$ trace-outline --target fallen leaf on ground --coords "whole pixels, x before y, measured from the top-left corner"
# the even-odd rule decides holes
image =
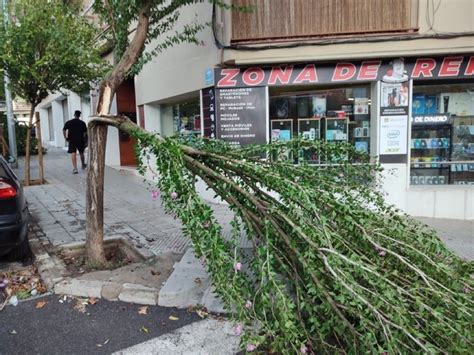
[[[97,347],[101,347],[107,344],[110,340],[111,339],[107,339],[104,343],[100,343],[96,344]]]
[[[194,282],[199,285],[201,285],[202,282],[200,278],[198,277],[196,278],[195,278]]]
[[[86,313],[86,305],[82,302],[78,300],[77,299],[76,303],[73,308],[79,312],[82,313]]]
[[[149,329],[145,327],[143,327],[139,330],[145,333],[148,333],[149,331]]]
[[[196,310],[196,312],[197,313],[199,317],[203,318],[207,318],[209,314],[206,310],[207,309],[200,309]]]
[[[179,318],[174,316],[170,316],[169,319],[175,321],[179,320]]]
[[[139,307],[138,314],[143,315],[149,314],[148,313],[148,306],[142,306],[144,307]]]
[[[151,274],[154,276],[158,276],[161,275],[161,272],[157,271],[151,270]]]
[[[93,298],[89,298],[88,303],[92,305],[96,305],[94,304],[98,303],[99,300],[97,298],[91,297]]]
[[[36,309],[40,309],[44,307],[48,302],[46,301],[41,301],[37,302],[35,307]]]

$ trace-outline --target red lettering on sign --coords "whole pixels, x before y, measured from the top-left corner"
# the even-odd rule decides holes
[[[245,84],[249,86],[255,86],[261,84],[264,79],[265,75],[265,72],[260,68],[256,67],[252,67],[245,70],[243,74],[242,79],[244,83]]]
[[[221,69],[221,74],[225,76],[224,77],[220,79],[217,85],[219,87],[232,87],[236,86],[237,82],[234,78],[239,74],[240,70],[241,69]]]
[[[474,75],[474,57],[470,57],[469,61],[466,68],[464,75],[469,76]]]
[[[342,81],[349,80],[354,77],[356,72],[356,68],[354,64],[350,63],[338,63],[335,68],[333,73],[332,80],[333,81]]]
[[[288,66],[283,69],[280,67],[273,67],[271,70],[270,76],[268,81],[268,85],[276,85],[277,80],[282,84],[287,84],[290,82],[291,76],[293,72],[293,66]]]
[[[459,56],[457,57],[447,57],[443,60],[438,76],[442,77],[451,76],[458,76],[460,71],[460,67],[463,60],[463,56]]]
[[[436,62],[434,59],[430,58],[421,58],[416,60],[416,62],[412,71],[412,73],[411,77],[414,78],[419,78],[421,74],[424,77],[433,77],[432,71],[436,66]]]
[[[381,64],[381,61],[368,61],[366,62],[362,62],[360,70],[358,76],[357,80],[373,80],[377,79],[378,73],[379,68]]]
[[[316,68],[314,64],[309,64],[304,67],[298,75],[294,82],[294,84],[302,83],[305,82],[314,83],[318,81],[317,73]]]

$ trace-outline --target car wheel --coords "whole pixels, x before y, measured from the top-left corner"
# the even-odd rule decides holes
[[[25,236],[23,242],[16,247],[9,253],[8,258],[11,261],[23,261],[32,257],[32,254],[31,249],[29,243],[28,236]]]

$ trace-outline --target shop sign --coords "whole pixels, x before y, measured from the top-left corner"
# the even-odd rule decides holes
[[[411,79],[420,80],[458,78],[474,78],[474,56],[452,56],[448,57],[398,58],[390,60],[370,60],[359,62],[345,62],[298,65],[285,65],[269,67],[227,68],[217,68],[215,72],[216,86],[220,88],[230,87],[275,86],[322,84],[333,83],[382,81],[389,82],[402,82]]]
[[[201,90],[201,113],[202,121],[201,128],[203,136],[209,138],[216,138],[216,115],[215,92],[215,88],[207,88]]]
[[[206,69],[204,76],[205,86],[213,85],[214,83],[214,71],[211,69]]]
[[[444,114],[420,115],[413,115],[412,119],[412,123],[415,124],[427,124],[431,125],[436,124],[444,124],[448,123],[450,118],[450,114],[448,112]]]
[[[257,87],[253,88],[238,88],[216,89],[216,101],[217,117],[216,134],[217,138],[230,142],[233,146],[242,146],[250,144],[263,144],[267,143],[268,119],[267,88],[263,87]]]

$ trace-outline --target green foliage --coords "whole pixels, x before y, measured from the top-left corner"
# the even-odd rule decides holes
[[[17,147],[17,156],[24,156],[26,151],[26,145],[27,129],[26,125],[15,122],[15,131]],[[9,142],[9,138],[7,126],[7,118],[5,114],[1,113],[0,116],[0,125],[3,126],[3,134],[6,142]],[[31,155],[35,155],[38,154],[37,140],[35,137],[31,137],[30,152]],[[43,154],[46,154],[47,150],[43,147]]]
[[[218,294],[244,333],[243,344],[250,352],[256,345],[261,349],[283,354],[348,352],[353,353],[472,353],[473,343],[473,264],[460,259],[447,249],[432,230],[385,203],[383,196],[376,187],[379,167],[347,145],[295,141],[235,150],[222,142],[197,139],[192,141],[172,137],[166,140],[135,128],[133,134],[137,140],[142,175],[155,162],[158,174],[150,188],[159,190],[166,210],[182,221],[184,233],[191,238],[194,250],[204,263]],[[232,237],[225,236],[210,206],[203,202],[194,188],[198,175],[219,197],[228,202],[235,215]],[[314,149],[331,164],[312,166],[285,161],[268,161],[267,157],[287,150]],[[252,242],[254,247],[250,255],[240,248],[239,237],[244,233]]]
[[[197,45],[200,43],[197,37],[198,33],[210,24],[196,17],[188,23],[179,24],[180,12],[189,5],[207,2],[231,10],[248,11],[252,8],[248,6],[231,6],[220,0],[172,0],[168,1],[156,0],[131,0],[127,1],[94,1],[94,13],[99,16],[103,28],[109,29],[107,35],[114,44],[115,58],[121,58],[129,46],[131,29],[135,29],[140,14],[145,13],[149,14],[149,24],[145,46],[141,51],[140,56],[128,74],[133,75],[139,73],[145,64],[164,50],[181,43],[193,43]]]
[[[41,102],[49,93],[65,89],[69,89],[79,93],[88,89],[91,82],[103,74],[103,63],[98,53],[93,47],[96,34],[95,28],[83,17],[59,0],[15,0],[9,8],[10,20],[6,26],[2,17],[0,32],[0,65],[6,69],[11,80],[11,89],[14,95],[24,98],[34,106]]]

